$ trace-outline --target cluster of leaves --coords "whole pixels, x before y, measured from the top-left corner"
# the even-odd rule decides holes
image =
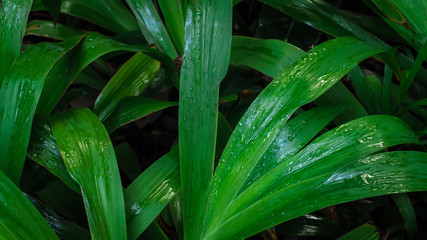
[[[262,0],[258,1],[216,0],[0,0],[0,239],[205,239],[243,239],[256,235],[265,239],[275,239],[279,236],[313,236],[317,238],[380,239],[379,222],[391,238],[405,235],[409,238],[426,236],[417,227],[417,221],[426,222],[427,186],[427,97],[427,70],[423,67],[427,54],[427,2],[423,0],[363,0],[363,4],[328,0]],[[369,213],[346,222],[337,219],[355,214],[339,204],[365,198],[354,209]],[[380,207],[385,208],[384,218],[395,214],[386,225],[379,217],[366,224]],[[414,211],[413,202],[421,206],[419,211]],[[418,192],[408,197],[407,192]]]

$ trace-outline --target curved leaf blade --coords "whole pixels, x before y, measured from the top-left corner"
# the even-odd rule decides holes
[[[3,0],[0,5],[0,51],[0,88],[4,78],[10,66],[15,59],[20,55],[21,47],[22,42],[28,17],[32,4],[32,0]]]
[[[223,223],[211,236],[222,239],[241,239],[252,235],[274,225],[328,206],[370,197],[395,193],[415,191],[425,191],[427,187],[425,183],[427,179],[427,153],[421,152],[390,152],[377,154],[354,161],[334,171],[310,178],[297,184],[292,185],[264,198]],[[230,224],[234,227],[229,229]]]
[[[153,80],[160,69],[160,62],[142,53],[136,53],[133,57],[126,62],[114,75],[107,84],[98,96],[95,103],[93,111],[103,121],[110,115],[118,104],[124,97],[133,96],[138,96]]]
[[[7,176],[0,170],[0,238],[5,239],[58,239],[58,238],[34,206]]]
[[[140,29],[143,34],[149,43],[153,44],[161,50],[165,52],[173,61],[178,55],[170,37],[159,16],[157,11],[152,1],[150,0],[126,0],[129,6],[136,18]]]
[[[53,133],[57,141],[60,151],[70,175],[80,184],[89,222],[92,239],[127,239],[126,235],[126,224],[124,204],[122,188],[117,162],[112,144],[108,134],[101,122],[89,109],[83,108],[77,108],[70,111],[56,114],[49,119]]]
[[[231,136],[215,174],[211,190],[209,213],[209,227],[213,227],[214,223],[226,212],[230,203],[235,197],[245,180],[293,112],[301,106],[314,100],[336,83],[343,76],[357,64],[366,58],[383,51],[354,38],[338,38],[324,43],[314,48],[289,67],[264,89],[242,118]]]
[[[185,27],[185,43],[182,69],[181,71],[179,105],[179,119],[178,123],[179,133],[179,145],[184,226],[184,239],[200,239],[203,228],[206,212],[206,205],[208,201],[208,189],[212,179],[214,165],[217,128],[218,104],[219,83],[224,78],[228,68],[230,55],[232,27],[232,4],[230,0],[225,1],[207,0],[191,0],[188,9]]]
[[[174,147],[171,151],[158,160],[146,170],[124,191],[124,195],[126,207],[126,213],[128,225],[128,235],[129,239],[137,239],[140,234],[148,227],[180,189],[179,168],[179,158],[178,147]]]
[[[149,53],[157,52],[155,50],[150,48],[127,45],[95,32],[88,34],[78,46],[74,49],[65,55],[55,66],[49,74],[46,80],[46,83],[40,98],[40,102],[37,108],[37,114],[41,116],[46,116],[51,113],[55,106],[70,84],[82,70],[92,62],[101,56],[114,51],[124,50],[125,51],[143,51]],[[75,61],[75,59],[79,59],[79,61]]]
[[[6,173],[15,183],[19,183],[20,178],[30,137],[32,120],[43,88],[45,79],[49,72],[60,58],[80,41],[82,37],[76,37],[60,44],[44,43],[38,44],[25,51],[14,63],[10,68],[2,86],[0,92],[0,169]]]
[[[56,141],[46,120],[36,117],[33,123],[29,145],[27,151],[27,156],[56,176],[60,179],[75,192],[80,194],[80,187],[72,178],[67,170],[57,145]]]
[[[104,124],[109,133],[111,133],[120,127],[126,124],[136,120],[154,112],[162,110],[169,107],[176,106],[178,103],[174,102],[159,101],[147,98],[141,97],[126,97],[119,103],[117,107],[113,112],[104,122]]]

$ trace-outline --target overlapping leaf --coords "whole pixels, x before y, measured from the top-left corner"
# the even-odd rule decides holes
[[[1,2],[0,9],[0,63],[0,88],[7,72],[9,67],[12,63],[19,55],[21,50],[22,38],[25,28],[32,2],[32,0],[5,0]]]
[[[128,235],[129,239],[136,239],[152,222],[156,217],[180,189],[179,168],[179,157],[178,148],[176,145],[170,152],[158,160],[138,177],[124,192],[126,208],[126,212],[128,227]]]
[[[232,1],[202,0],[191,0],[188,9],[185,27],[185,42],[183,64],[181,71],[179,105],[179,144],[184,224],[184,238],[189,239],[200,239],[203,227],[206,209],[208,189],[212,178],[213,172],[217,126],[219,84],[226,74],[230,57],[231,33]]]
[[[113,147],[110,138],[101,121],[89,109],[81,108],[77,108],[67,112],[59,113],[52,116],[50,120],[52,131],[57,141],[60,151],[70,175],[80,184],[83,197],[89,222],[92,239],[127,239],[125,213],[122,186],[117,163]]]
[[[20,178],[30,137],[32,120],[44,85],[45,79],[49,72],[57,61],[83,38],[79,36],[62,43],[55,44],[51,43],[41,43],[34,46],[23,53],[13,64],[10,68],[2,86],[0,92],[0,160],[0,169],[4,171],[15,183],[19,183]]]
[[[3,239],[58,239],[58,238],[34,206],[7,176],[0,170],[0,238]]]

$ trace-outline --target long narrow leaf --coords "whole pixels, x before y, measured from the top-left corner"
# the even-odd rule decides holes
[[[34,206],[6,175],[0,170],[0,239],[49,239],[58,239],[58,238]]]
[[[160,62],[142,53],[136,53],[133,57],[126,62],[115,74],[101,92],[96,100],[93,111],[101,120],[105,120],[113,111],[118,104],[124,97],[133,96],[138,96],[153,80],[160,68]]]
[[[17,185],[19,182],[25,159],[26,151],[30,137],[32,121],[46,77],[54,65],[63,55],[77,44],[81,39],[81,37],[76,37],[65,42],[57,44],[47,43],[38,44],[29,49],[18,58],[10,68],[2,86],[0,92],[0,160],[0,169],[6,173]]]
[[[427,187],[425,183],[427,179],[427,154],[423,152],[388,152],[374,155],[357,160],[331,172],[319,176],[314,175],[310,178],[297,184],[292,185],[264,198],[228,220],[221,225],[217,227],[218,231],[211,232],[211,236],[206,236],[206,240],[214,236],[219,239],[241,239],[252,235],[274,225],[331,205],[369,197],[402,192],[415,191],[425,191]]]
[[[158,160],[146,170],[126,189],[124,193],[126,208],[126,213],[128,225],[128,239],[136,239],[154,220],[168,203],[180,189],[179,170],[178,160],[179,158],[178,147],[174,147],[170,152]]]
[[[209,0],[192,0],[189,5],[185,27],[185,46],[180,84],[179,109],[179,136],[180,160],[184,223],[184,239],[200,239],[203,228],[206,211],[206,205],[208,201],[208,191],[213,172],[217,126],[219,84],[226,74],[230,57],[232,4],[230,0],[223,1]]]
[[[234,199],[245,180],[293,112],[299,107],[314,100],[332,86],[353,67],[364,59],[382,51],[359,40],[352,38],[338,38],[322,44],[313,49],[289,67],[272,82],[265,89],[258,97],[247,111],[234,131],[224,152],[215,174],[214,181],[212,185],[209,212],[209,227],[214,227],[215,223],[228,209],[230,202]]]
[[[125,212],[122,187],[117,163],[113,147],[110,138],[101,121],[89,109],[83,108],[79,108],[69,111],[53,115],[50,119],[52,131],[57,141],[60,151],[70,175],[80,184],[90,226],[92,239],[127,239]]]
[[[148,42],[153,44],[168,55],[172,60],[178,56],[177,52],[167,31],[163,24],[161,19],[152,1],[150,0],[126,0],[129,6],[136,18],[140,29],[143,34]],[[181,9],[174,9],[174,11],[178,11]]]
[[[12,63],[19,55],[21,50],[21,46],[28,16],[32,4],[32,0],[2,0],[0,6],[0,64],[0,88],[7,72],[9,67]]]
[[[41,95],[39,105],[37,108],[37,114],[43,116],[47,116],[54,108],[58,101],[72,81],[78,74],[81,71],[92,62],[99,57],[110,52],[122,50],[131,51],[155,52],[154,49],[128,45],[114,40],[98,33],[93,32],[88,34],[83,41],[61,59],[56,65],[49,74],[46,80],[46,84]],[[75,61],[75,59],[79,59],[79,61]]]
[[[104,122],[105,126],[109,133],[111,133],[118,128],[128,123],[136,120],[149,114],[172,106],[176,106],[178,104],[175,102],[170,102],[153,100],[148,98],[140,97],[127,97],[120,102],[117,107],[113,112]]]

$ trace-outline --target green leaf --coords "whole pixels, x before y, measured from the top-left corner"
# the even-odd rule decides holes
[[[180,189],[179,170],[178,160],[179,158],[178,147],[173,147],[171,151],[158,160],[140,175],[124,192],[126,212],[128,227],[128,239],[136,239],[154,220],[168,203]]]
[[[364,198],[394,193],[413,191],[425,191],[427,188],[426,184],[427,154],[423,152],[387,152],[365,157],[349,163],[338,169],[334,168],[321,175],[312,175],[307,179],[300,179],[300,181],[272,194],[266,196],[216,227],[217,231],[211,232],[210,236],[205,236],[206,240],[213,236],[222,239],[241,239],[252,235],[277,224],[328,206]]]
[[[306,112],[302,113],[291,119],[277,135],[257,164],[254,169],[247,178],[245,183],[240,191],[244,190],[262,176],[263,176],[283,162],[291,157],[301,150],[301,148],[307,144],[316,135],[332,120],[344,110],[344,106],[322,106],[310,110]]]
[[[77,225],[72,223],[55,213],[52,209],[42,202],[28,195],[26,196],[37,209],[57,235],[59,236],[61,240],[76,240],[74,239],[88,240],[90,239],[90,235],[88,231]]]
[[[51,124],[52,131],[57,141],[60,151],[70,175],[80,184],[88,218],[92,239],[127,239],[125,213],[122,187],[116,159],[113,147],[108,134],[101,122],[89,109],[83,108],[77,108],[67,112],[59,113],[52,116],[49,120]]]
[[[288,43],[278,40],[264,40],[253,38],[234,36],[232,40],[231,56],[230,63],[244,65],[253,68],[266,74],[272,77],[276,77],[278,75],[285,69],[304,54],[304,51]]]
[[[230,55],[232,27],[232,1],[200,0],[191,0],[188,9],[185,27],[185,49],[181,71],[179,105],[179,144],[184,227],[184,239],[200,239],[202,233],[208,198],[208,190],[212,179],[215,154],[215,146],[217,130],[218,98],[219,84],[226,74],[229,63]]]
[[[417,221],[415,212],[411,202],[407,194],[403,193],[399,194],[396,194],[392,196],[394,201],[396,204],[400,213],[401,213],[404,223],[408,236],[409,239],[413,239],[417,231]]]
[[[52,18],[55,23],[58,21],[60,13],[61,4],[61,0],[41,0],[41,1],[44,6],[49,12]]]
[[[80,193],[80,187],[72,178],[68,172],[59,151],[56,141],[46,120],[36,117],[33,122],[30,140],[29,145],[27,151],[27,156],[56,176],[60,179],[75,192]]]
[[[1,86],[10,66],[15,59],[19,56],[21,50],[21,46],[30,9],[32,4],[32,0],[2,0],[0,6],[0,63],[0,88]]]
[[[82,37],[76,37],[65,42],[56,44],[46,42],[38,44],[25,51],[13,64],[10,68],[2,86],[0,92],[0,160],[0,169],[3,171],[17,184],[19,183],[31,132],[31,125],[39,98],[47,75],[57,61],[80,41]]]
[[[115,74],[107,84],[97,98],[93,110],[96,115],[103,121],[110,115],[121,100],[126,97],[131,96],[138,96],[153,80],[160,68],[160,62],[142,53],[136,53],[133,57],[128,60]]]
[[[229,204],[236,196],[250,173],[291,115],[297,108],[314,100],[340,80],[346,73],[361,61],[382,51],[354,38],[338,38],[324,43],[314,48],[289,67],[271,82],[251,105],[232,134],[218,166],[211,187],[211,193],[208,219],[207,232],[211,231],[220,217],[227,212]]]
[[[115,33],[121,33],[135,30],[139,29],[132,15],[125,6],[120,0],[89,0],[91,1],[83,0],[62,0],[61,9],[61,13],[67,14],[76,17],[88,20],[88,21],[93,22]]]
[[[380,238],[378,230],[375,226],[369,224],[365,224],[357,228],[343,236],[337,239],[340,240],[357,240],[361,239],[368,240],[379,240]]]
[[[122,142],[122,143],[118,145],[114,148],[117,158],[119,166],[126,174],[131,180],[134,180],[141,174],[142,170],[139,164],[138,158],[137,157],[131,147],[127,142]]]
[[[169,56],[172,60],[179,56],[178,55],[170,37],[166,29],[163,24],[161,19],[152,1],[150,0],[126,0],[129,6],[137,20],[140,29],[143,34],[148,42],[154,44],[158,48]]]
[[[177,103],[173,102],[159,101],[147,98],[141,97],[126,97],[119,103],[117,107],[114,111],[104,122],[104,124],[109,133],[111,133],[119,127],[143,117],[154,112],[159,111],[163,109],[177,105]]]
[[[374,46],[385,49],[389,48],[385,43],[354,24],[348,21],[338,13],[334,7],[324,1],[310,0],[295,0],[291,1],[287,0],[286,1],[278,0],[260,0],[263,2],[304,23],[336,37],[351,36],[358,38]]]
[[[68,27],[62,24],[58,23],[55,25],[53,22],[44,20],[33,20],[27,24],[25,35],[31,35],[50,38],[60,40],[65,40],[69,38],[77,36],[82,34],[82,31],[79,31]]]
[[[154,222],[148,226],[146,230],[142,233],[140,238],[137,239],[148,239],[165,240],[169,240],[169,239],[163,231],[161,227],[155,222]]]
[[[165,19],[166,26],[172,38],[178,52],[181,55],[184,51],[184,24],[186,16],[186,6],[181,5],[186,5],[185,1],[181,0],[158,0],[158,3],[161,10]]]
[[[57,239],[58,238],[37,210],[14,183],[0,170],[0,239]]]
[[[150,48],[134,46],[129,45],[119,42],[95,32],[88,34],[76,48],[75,48],[64,56],[55,66],[49,74],[46,80],[46,83],[41,95],[39,104],[37,108],[37,114],[41,116],[47,116],[53,109],[70,84],[82,70],[97,58],[108,53],[121,50],[130,51],[142,51],[152,53],[157,51]],[[79,59],[79,61],[75,61],[75,59]]]
[[[274,169],[263,175],[260,179],[244,192],[239,195],[228,210],[226,216],[230,216],[265,195],[287,187],[298,182],[313,176],[318,176],[326,172],[344,165],[358,157],[359,158],[399,144],[408,143],[417,143],[418,141],[415,135],[407,124],[396,118],[384,115],[377,115],[358,119],[342,125],[324,134],[316,139],[295,155],[287,156],[280,155],[271,161],[280,161],[281,163],[276,165]]]
[[[347,106],[342,113],[332,121],[337,124],[342,124],[348,121],[354,120],[354,119],[367,116],[368,114],[361,104],[359,102],[352,93],[342,82],[338,82],[322,95],[314,101],[315,104],[320,105],[337,105],[344,104]]]

